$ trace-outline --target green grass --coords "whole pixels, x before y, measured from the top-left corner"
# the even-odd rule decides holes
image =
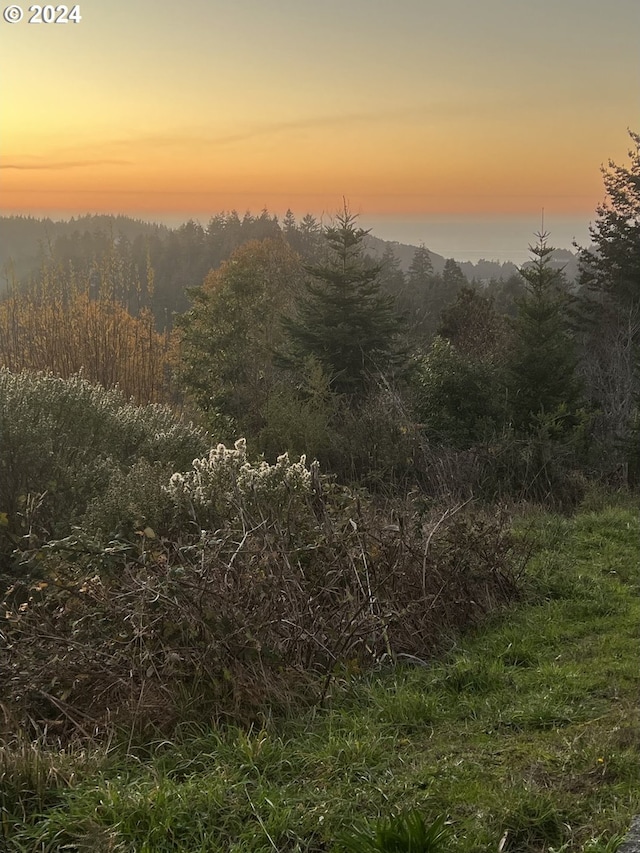
[[[122,747],[66,755],[25,747],[6,750],[0,770],[5,844],[8,853],[92,850],[118,853],[304,851],[345,851],[336,839],[354,827],[365,834],[393,824],[394,815],[419,813],[428,826],[440,816],[449,818],[449,836],[441,848],[459,853],[549,851],[613,853],[633,815],[640,812],[640,734],[638,650],[640,603],[637,572],[640,528],[636,506],[601,506],[570,519],[539,514],[521,519],[519,528],[539,544],[524,581],[525,594],[519,607],[498,614],[434,666],[392,669],[335,683],[328,706],[297,718],[270,721],[263,730],[183,730],[172,740],[127,751]]]

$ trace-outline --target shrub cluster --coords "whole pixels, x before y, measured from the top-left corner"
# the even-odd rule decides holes
[[[431,516],[409,502],[394,508],[376,506],[366,494],[341,487],[320,476],[317,466],[281,457],[275,465],[247,460],[244,441],[231,448],[220,445],[185,471],[167,479],[166,492],[174,506],[173,530],[140,529],[134,541],[115,540],[106,545],[81,532],[24,553],[25,580],[13,584],[6,595],[0,673],[10,717],[90,734],[113,721],[139,728],[173,726],[182,720],[251,719],[269,707],[321,701],[333,679],[341,674],[404,657],[426,659],[446,640],[516,593],[512,543],[502,520],[457,508]]]
[[[65,379],[42,373],[14,373],[0,367],[0,575],[9,571],[12,550],[70,534],[72,525],[82,524],[87,511],[92,531],[97,524],[105,533],[118,531],[109,525],[123,522],[136,498],[131,496],[130,487],[139,491],[144,465],[144,483],[157,482],[157,489],[172,471],[187,466],[207,448],[207,439],[204,433],[190,424],[177,420],[170,408],[156,404],[137,406],[127,401],[118,390],[107,390],[78,376]],[[107,504],[103,518],[100,505],[104,500]]]

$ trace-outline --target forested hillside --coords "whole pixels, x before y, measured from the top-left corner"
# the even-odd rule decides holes
[[[14,283],[24,283],[37,276],[43,265],[53,261],[78,271],[87,270],[110,246],[126,263],[133,259],[140,270],[148,263],[153,267],[156,285],[155,312],[161,325],[187,307],[186,289],[200,284],[208,271],[219,267],[237,247],[251,240],[283,235],[293,248],[305,255],[311,250],[314,236],[320,228],[313,216],[305,215],[298,223],[290,213],[281,220],[265,211],[257,217],[247,213],[241,219],[236,212],[222,213],[211,218],[205,226],[190,221],[175,229],[122,216],[97,215],[80,217],[66,221],[14,216],[0,217],[0,294]],[[512,263],[480,260],[477,264],[459,261],[457,265],[467,281],[483,285],[517,276],[517,267]],[[408,272],[417,247],[383,240],[369,233],[364,242],[365,251],[374,259],[395,258],[404,274]],[[576,256],[570,252],[557,250],[551,260],[564,268],[568,279],[573,282],[577,274]],[[428,250],[434,274],[442,275],[448,259]]]

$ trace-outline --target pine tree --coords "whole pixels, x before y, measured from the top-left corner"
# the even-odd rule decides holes
[[[428,290],[434,272],[433,266],[429,252],[423,244],[415,250],[408,272],[408,279],[412,286],[416,291],[420,289],[424,290]]]
[[[402,295],[405,285],[405,276],[402,270],[400,261],[396,255],[392,246],[389,243],[385,248],[380,260],[380,268],[379,280],[382,290],[386,293],[392,295],[397,302],[399,308],[401,308],[401,301]]]
[[[548,234],[539,232],[537,245],[530,247],[532,262],[519,270],[526,284],[527,294],[520,302],[517,316],[514,322],[514,348],[509,365],[510,383],[510,402],[514,424],[519,430],[528,431],[537,415],[557,413],[566,415],[564,420],[567,427],[571,426],[580,395],[580,386],[576,374],[577,357],[574,342],[568,326],[566,281],[562,272],[551,267],[550,262],[554,249],[547,246]]]
[[[283,219],[282,228],[284,235],[288,238],[296,229],[296,222],[295,217],[293,213],[290,208],[288,208]]]
[[[369,374],[387,370],[400,360],[397,343],[401,325],[394,311],[394,297],[382,294],[379,278],[381,265],[366,265],[363,256],[363,240],[368,232],[356,227],[356,218],[346,209],[336,217],[336,224],[326,229],[324,235],[330,256],[322,265],[305,267],[310,276],[305,298],[300,302],[297,319],[283,321],[290,340],[291,355],[289,362],[302,362],[311,355],[319,362],[330,377],[333,390],[355,396],[365,392]]]

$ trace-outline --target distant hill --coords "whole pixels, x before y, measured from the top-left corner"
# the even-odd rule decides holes
[[[510,276],[518,274],[518,266],[511,262],[500,263],[481,259],[477,263],[457,261],[459,267],[467,279],[485,283],[492,279],[500,279],[507,280]],[[385,241],[370,234],[366,239],[367,249],[374,258],[381,258],[385,250],[390,246],[399,260],[403,271],[407,271],[410,265],[417,247],[413,245],[400,243],[396,241]],[[564,249],[556,249],[551,258],[551,265],[556,268],[563,268],[568,280],[573,281],[577,278],[578,270],[578,255]],[[435,273],[442,273],[446,261],[445,257],[433,252],[427,247]],[[527,266],[529,261],[522,266]]]
[[[71,236],[75,233],[90,234],[101,232],[117,237],[121,235],[131,242],[141,236],[152,236],[163,243],[180,229],[128,217],[123,215],[87,215],[66,220],[38,219],[33,217],[17,216],[0,216],[0,292],[4,289],[10,281],[23,279],[38,268],[58,238]],[[510,262],[500,263],[493,261],[481,260],[477,263],[458,261],[458,265],[467,279],[486,282],[492,279],[507,279],[518,272],[517,266]],[[389,245],[399,260],[402,268],[406,273],[412,261],[416,246],[393,241],[387,241],[370,234],[366,239],[367,250],[373,257],[380,258]],[[567,250],[557,250],[553,257],[554,265],[565,267],[565,272],[570,282],[576,278],[578,266],[577,255]],[[446,258],[429,250],[435,273],[443,272]]]
[[[555,249],[551,257],[551,267],[563,270],[569,282],[573,282],[577,280],[579,270],[578,261],[578,254],[565,249]],[[523,267],[531,266],[531,262],[528,261],[523,264]]]

